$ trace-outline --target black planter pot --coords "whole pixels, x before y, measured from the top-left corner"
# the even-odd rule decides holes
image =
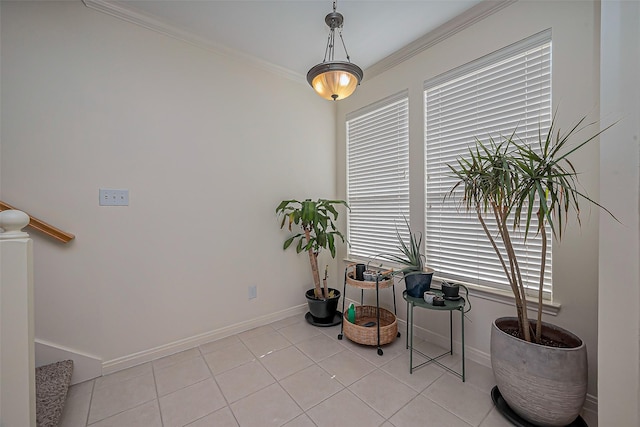
[[[308,290],[305,295],[308,303],[309,311],[314,322],[319,324],[328,323],[332,323],[337,310],[338,303],[341,295],[339,291],[335,289],[329,288],[329,291],[333,291],[335,296],[324,300],[316,299],[314,295],[314,289]]]
[[[409,296],[417,298],[423,298],[424,292],[429,291],[434,271],[430,269],[426,269],[426,271],[422,272],[412,272],[404,275],[404,279],[406,287],[407,293]]]
[[[459,297],[459,285],[457,284],[450,283],[446,282],[442,282],[441,289],[445,298],[454,299]]]

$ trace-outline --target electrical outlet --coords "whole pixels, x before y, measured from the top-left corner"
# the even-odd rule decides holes
[[[99,206],[129,206],[129,191],[126,189],[99,189]]]
[[[248,299],[253,299],[257,298],[257,285],[252,285],[248,287]]]

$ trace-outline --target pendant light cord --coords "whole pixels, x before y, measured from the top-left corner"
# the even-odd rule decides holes
[[[350,62],[350,57],[347,50],[342,34],[342,28],[340,28],[339,32],[339,36],[341,40],[345,53],[347,61]]]
[[[347,61],[350,62],[350,57],[347,50],[342,34],[342,26],[340,26],[339,29],[339,36],[344,49]],[[335,0],[333,3],[333,8],[334,12],[336,11],[337,7],[337,0]]]
[[[334,61],[335,45],[335,27],[331,24],[324,56],[323,63],[329,61]],[[339,37],[344,50],[346,56],[347,62],[351,62],[342,33],[342,24],[338,28]],[[333,1],[333,12],[336,13],[337,7],[337,0]]]
[[[334,53],[334,29],[330,29],[330,30],[324,56],[323,63],[328,61],[327,60],[328,55],[329,57],[329,61],[333,61]]]

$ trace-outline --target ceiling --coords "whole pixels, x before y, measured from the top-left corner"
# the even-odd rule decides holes
[[[198,0],[92,0],[85,3],[99,3],[103,10],[118,8],[120,17],[126,15],[135,16],[134,22],[151,22],[150,28],[170,28],[169,33],[178,33],[184,38],[263,62],[299,76],[305,76],[308,70],[324,58],[328,29],[324,21],[325,15],[332,11],[332,2],[328,0]],[[369,67],[480,3],[482,0],[367,0],[339,0],[336,10],[344,15],[343,37],[352,61],[365,70],[365,80]],[[345,55],[341,46],[336,46],[336,60],[345,60]]]

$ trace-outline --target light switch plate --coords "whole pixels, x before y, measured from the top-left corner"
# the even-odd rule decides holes
[[[99,189],[99,206],[129,206],[129,191],[126,189]]]

